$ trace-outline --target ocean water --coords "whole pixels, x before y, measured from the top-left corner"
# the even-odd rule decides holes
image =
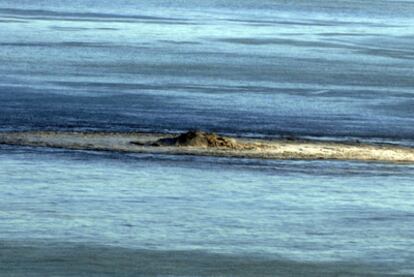
[[[413,139],[414,35],[414,1],[269,1],[157,1],[81,1],[15,1],[1,0],[0,5],[0,100],[2,104],[0,129],[56,129],[67,128],[164,131],[178,131],[197,128],[240,135],[271,136],[289,135],[300,136],[358,137],[401,141]]]
[[[1,239],[0,272],[22,274],[35,273],[39,276],[69,274],[90,276],[129,274],[143,276],[301,276],[335,276],[342,274],[351,275],[414,274],[413,222],[414,218],[413,188],[414,167],[405,165],[348,162],[268,161],[218,158],[161,156],[55,150],[3,147],[0,156],[0,183],[2,195],[0,219]]]
[[[92,130],[178,132],[194,128],[247,137],[315,137],[321,139],[354,139],[414,145],[414,1],[373,0],[309,1],[246,0],[232,1],[104,1],[74,0],[46,1],[0,0],[0,130]],[[414,170],[413,165],[323,161],[274,161],[153,155],[133,155],[0,146],[0,276],[11,276],[375,276],[391,274],[414,275]]]

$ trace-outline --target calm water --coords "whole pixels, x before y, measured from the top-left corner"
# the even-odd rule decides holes
[[[361,274],[365,272],[388,273],[414,273],[413,227],[414,213],[413,166],[338,162],[325,162],[233,160],[219,158],[108,154],[50,150],[18,149],[3,146],[0,158],[0,183],[2,194],[0,206],[0,224],[3,252],[1,269],[16,271],[39,267],[40,272],[60,272],[66,261],[73,259],[71,270],[75,271],[92,257],[94,262],[85,268],[92,273],[114,267],[120,272],[131,270],[130,265],[116,263],[118,254],[125,256],[127,261],[135,260],[139,263],[146,259],[152,268],[166,267],[166,273],[182,276],[215,276],[206,274],[220,264],[224,269],[219,276],[257,276],[250,273],[258,267],[259,276],[276,276],[289,264],[294,277],[302,271],[319,275],[323,270]],[[151,268],[134,268],[141,274],[152,273]],[[104,255],[94,247],[107,247]],[[3,254],[13,250],[13,255]],[[216,256],[224,255],[225,259]]]
[[[0,0],[0,130],[128,130],[174,132],[197,128],[242,136],[277,137],[286,135],[340,139],[351,138],[409,144],[414,144],[414,1],[357,0],[329,1],[125,1],[46,1]],[[381,274],[414,274],[414,167],[409,165],[389,165],[377,163],[274,161],[96,153],[1,146],[0,151],[0,274],[14,276],[85,275],[170,276],[316,276]]]
[[[16,1],[0,0],[0,100],[2,105],[0,127],[7,129],[43,129],[70,128],[172,131],[200,128],[241,135],[345,136],[397,140],[413,140],[414,134],[413,114],[414,62],[414,1],[408,1],[272,1],[183,1],[100,1],[98,6],[94,1]]]

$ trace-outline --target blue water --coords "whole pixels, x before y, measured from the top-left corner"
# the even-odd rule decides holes
[[[414,136],[413,111],[413,96],[414,20],[412,16],[414,5],[412,1],[326,1],[233,1],[139,1],[100,1],[99,5],[91,1],[4,1],[0,2],[0,98],[2,104],[0,127],[4,129],[52,129],[67,128],[163,131],[174,131],[198,128],[241,135],[272,136],[288,135],[303,136],[356,137],[395,140],[412,140]]]
[[[233,160],[221,158],[110,154],[3,147],[0,157],[0,183],[2,194],[0,225],[3,245],[14,245],[17,261],[29,251],[19,248],[19,244],[28,245],[39,255],[20,264],[10,263],[9,268],[30,267],[53,268],[60,260],[54,256],[47,258],[48,248],[64,243],[65,248],[72,244],[82,246],[80,254],[96,245],[124,249],[120,253],[130,250],[139,250],[138,261],[151,256],[150,263],[155,267],[165,264],[165,259],[153,257],[153,251],[171,258],[195,251],[183,260],[190,265],[202,261],[207,263],[215,257],[203,256],[207,253],[227,255],[229,262],[224,267],[230,267],[240,254],[248,265],[270,260],[275,264],[271,277],[281,270],[280,263],[286,263],[292,267],[293,276],[298,276],[296,262],[310,274],[316,267],[317,277],[329,264],[334,265],[331,274],[340,272],[357,273],[414,273],[413,227],[414,211],[413,166],[343,162],[325,162]],[[97,262],[104,266],[107,261],[95,253]],[[64,262],[70,254],[65,251],[59,254]],[[80,258],[73,262],[75,271],[77,264],[84,262]],[[341,263],[356,264],[341,269]],[[178,270],[178,276],[192,276]],[[178,254],[168,254],[170,251],[183,251]],[[173,274],[176,264],[168,272]],[[124,270],[121,264],[118,274]],[[41,266],[49,261],[52,265]],[[9,269],[5,263],[2,269]],[[145,275],[145,268],[139,272]],[[250,266],[241,264],[246,269]]]
[[[414,144],[414,1],[375,0],[309,1],[125,1],[17,1],[0,0],[0,130],[98,130],[176,132],[196,128],[241,136],[269,137],[290,136],[383,141],[401,144]],[[304,276],[414,274],[414,201],[414,168],[410,165],[321,161],[274,161],[83,152],[1,146],[0,154],[0,275],[21,276],[80,276],[124,275],[129,276]]]

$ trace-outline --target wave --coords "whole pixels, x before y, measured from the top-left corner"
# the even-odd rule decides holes
[[[217,254],[206,251],[172,250],[154,250],[125,248],[114,246],[105,246],[88,243],[27,241],[4,241],[0,242],[0,274],[10,276],[122,276],[242,276],[337,276],[389,276],[399,270],[386,265],[377,265],[361,262],[344,261],[324,262],[304,262],[288,260],[275,256],[232,254]],[[391,276],[399,276],[395,274]]]

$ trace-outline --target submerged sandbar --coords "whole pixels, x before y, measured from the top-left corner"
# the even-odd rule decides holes
[[[200,132],[189,132],[178,135],[171,134],[126,132],[81,132],[59,131],[25,131],[23,132],[0,132],[0,144],[41,147],[48,147],[81,150],[112,151],[138,153],[153,153],[183,155],[196,155],[229,157],[271,159],[320,160],[349,160],[395,162],[405,162],[414,163],[414,148],[395,145],[317,141],[299,140],[281,140],[253,139],[225,137],[210,133]]]

